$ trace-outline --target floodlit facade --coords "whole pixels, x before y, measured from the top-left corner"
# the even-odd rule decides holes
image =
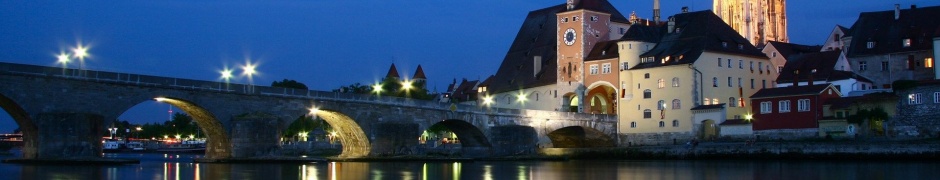
[[[760,47],[770,41],[788,42],[789,40],[787,33],[786,5],[785,0],[713,0],[713,11],[730,26],[754,45]]]

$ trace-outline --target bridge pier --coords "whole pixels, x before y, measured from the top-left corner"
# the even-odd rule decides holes
[[[414,154],[414,152],[418,143],[419,131],[418,124],[414,123],[402,123],[391,122],[387,123],[379,123],[375,125],[375,138],[372,142],[372,155],[399,155]]]
[[[101,156],[102,150],[101,138],[103,134],[103,116],[95,114],[83,113],[39,113],[36,117],[36,121],[39,131],[39,137],[38,154],[37,159],[64,159],[87,158],[96,158]]]
[[[232,145],[231,158],[245,158],[269,156],[276,156],[278,152],[280,140],[280,133],[278,119],[274,117],[269,117],[262,115],[245,115],[232,118],[232,128],[231,133]],[[215,157],[229,157],[221,155]]]
[[[529,126],[513,125],[501,126],[491,127],[490,130],[489,136],[493,146],[493,156],[522,155],[534,154],[537,147],[538,138],[536,130],[532,127]]]

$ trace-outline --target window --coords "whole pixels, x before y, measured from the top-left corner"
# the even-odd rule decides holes
[[[717,83],[718,83],[717,77],[713,77],[713,87],[718,87]]]
[[[659,121],[659,127],[665,127],[665,125],[664,121]]]
[[[739,69],[743,69],[743,60],[739,60]]]
[[[718,67],[723,67],[722,64],[722,58],[718,58]]]
[[[875,42],[873,41],[868,41],[866,45],[867,48],[869,49],[873,49],[875,46]]]
[[[679,79],[678,77],[674,77],[672,80],[672,87],[679,87]]]
[[[598,17],[596,16],[591,16],[590,19],[591,21],[596,22],[598,19]]]
[[[575,16],[571,19],[574,21],[578,21],[579,19],[579,17],[577,16]]]
[[[628,67],[628,62],[622,62],[620,66],[620,70],[622,71],[628,69],[629,65]]]
[[[738,44],[738,49],[743,50],[743,46],[744,47],[742,44]]]
[[[738,79],[737,83],[738,81],[738,86],[736,87],[743,87],[742,78],[738,78],[737,81]]]
[[[783,66],[777,66],[777,70],[779,70],[776,72],[780,73],[778,72],[782,72],[783,68]]]
[[[836,111],[835,114],[835,118],[845,118],[846,116],[844,111]]]
[[[650,119],[652,115],[652,113],[650,109],[646,109],[645,111],[644,109],[643,118],[646,119]]]
[[[909,105],[923,104],[922,103],[922,94],[920,93],[914,93],[916,94],[911,94],[908,96],[909,100]]]
[[[630,125],[631,128],[636,128],[637,124],[636,126],[636,122],[631,122]]]
[[[749,70],[753,72],[754,70],[754,62],[753,61],[749,61],[749,67],[750,69]]]
[[[771,73],[771,71],[770,73],[771,69],[769,65],[769,64],[764,66],[766,67],[765,70],[766,68],[766,73],[769,73],[767,74]]]
[[[906,38],[902,40],[902,43],[903,47],[910,47],[911,45],[911,40],[910,38]]]
[[[729,101],[729,107],[737,107],[736,98],[732,97],[730,97],[728,103]]]
[[[867,70],[867,62],[865,61],[859,61],[859,71],[863,71]]]
[[[881,64],[881,71],[888,71],[889,66],[889,62],[885,61],[882,61]]]
[[[934,103],[940,103],[940,92],[934,92]],[[675,107],[675,102],[674,105]]]
[[[933,58],[928,58],[930,57],[926,58],[925,57],[924,63],[925,61],[925,66],[923,67],[929,68],[933,68],[934,64]]]
[[[764,69],[763,71],[764,67],[763,69],[764,66],[762,62],[758,62],[758,71],[761,73],[763,73]]]
[[[604,63],[606,64],[602,64],[602,72],[603,74],[607,74],[611,73],[611,64],[609,63]]]
[[[755,88],[754,83],[755,82],[754,79],[750,79],[750,88],[753,89]]]
[[[645,79],[649,79],[650,78],[650,74],[649,73],[645,73],[644,76]]]
[[[789,112],[790,110],[790,101],[788,100],[781,100],[783,101],[779,101],[779,111],[780,113]]]
[[[658,88],[661,89],[665,87],[665,80],[663,79],[659,79],[658,82]]]
[[[732,77],[728,77],[727,80],[728,87],[733,87],[733,84]]]
[[[672,101],[672,109],[680,109],[681,107],[681,103],[679,99],[675,99],[673,100]]]
[[[718,98],[712,98],[712,104],[714,105],[718,105],[719,103],[719,102]]]
[[[644,99],[650,99],[651,97],[651,90],[647,89],[646,89],[643,94]]]
[[[594,65],[590,65],[590,74],[598,74],[598,67],[595,63]]]
[[[704,98],[703,105],[710,105],[711,103],[710,99],[708,98]]]
[[[722,46],[725,48],[727,48],[727,42],[722,42]]]
[[[568,22],[568,18],[567,17],[563,17],[565,18],[562,18],[561,22],[562,20],[562,23],[564,23]]]
[[[766,85],[767,85],[766,80],[762,80],[762,89],[766,89],[767,88]]]
[[[769,101],[763,101],[765,102],[761,102],[760,107],[761,108],[760,110],[761,114],[765,114],[773,112],[772,111],[772,103]]]
[[[678,127],[679,125],[679,121],[677,120],[673,120],[672,123],[673,128],[674,127]]]
[[[810,100],[808,99],[802,99],[798,100],[798,111],[802,112],[806,111],[810,111]]]
[[[624,28],[619,28],[619,33],[621,34],[625,34],[626,29]]]
[[[726,63],[727,61],[727,66],[728,68],[732,68],[733,67],[732,62],[731,64],[732,59],[727,59]]]
[[[666,104],[664,100],[659,100],[657,103],[657,110],[665,110],[666,108]]]

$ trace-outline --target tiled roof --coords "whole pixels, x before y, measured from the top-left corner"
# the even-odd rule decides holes
[[[856,79],[865,82],[871,82],[871,80],[850,71],[835,70],[835,64],[837,64],[841,55],[841,50],[834,50],[836,51],[817,52],[792,55],[780,73],[776,81],[779,83],[792,83],[796,79],[801,82],[808,81],[811,74],[814,81],[830,81],[828,82],[847,79]],[[797,74],[794,72],[796,71],[800,72]],[[812,73],[814,69],[816,73]]]
[[[427,78],[423,70],[421,65],[418,65],[414,75],[412,78],[413,79],[427,79]]]
[[[596,43],[595,46],[585,59],[585,61],[597,60],[615,58],[619,57],[619,52],[617,42],[617,40],[610,41],[605,41]]]
[[[575,6],[573,10],[577,10],[582,9],[600,12],[609,13],[611,17],[611,21],[625,23],[629,22],[615,7],[606,0],[580,0],[579,4]]]
[[[717,109],[724,108],[725,104],[726,103],[721,103],[721,104],[703,105],[699,105],[692,108],[689,110],[698,110],[713,109]]]
[[[665,29],[660,26],[654,25],[649,26],[641,24],[633,24],[621,38],[620,41],[633,41],[648,42],[657,43],[661,40],[662,36],[665,32]]]
[[[675,31],[672,33],[668,33],[668,25],[660,26],[662,32],[664,32],[660,41],[654,48],[639,56],[642,57],[653,57],[656,61],[637,64],[631,69],[640,69],[681,64],[687,64],[694,63],[704,51],[741,55],[762,58],[768,58],[723,21],[710,10],[700,11],[676,14],[671,18],[675,18]],[[670,60],[662,64],[659,60],[670,56]],[[741,44],[741,48],[737,47]]]
[[[791,58],[790,56],[807,53],[811,53],[818,52],[822,49],[822,46],[812,46],[804,45],[789,43],[773,41],[769,41],[767,45],[772,45],[778,52],[780,55],[789,60]]]
[[[809,95],[816,95],[820,94],[827,88],[831,86],[831,84],[820,84],[809,86],[796,86],[773,88],[761,89],[749,98],[755,99],[759,98],[782,97],[788,96]]]
[[[562,4],[529,12],[521,27],[488,88],[491,93],[497,93],[547,85],[556,83],[557,78],[556,51],[557,40],[556,29],[557,25],[556,18],[556,13],[560,12],[565,10],[565,5]],[[541,56],[542,62],[541,70],[533,76],[533,60],[535,56]]]
[[[932,49],[932,39],[938,36],[936,31],[940,24],[940,6],[934,6],[930,7],[922,7],[900,10],[900,17],[896,20],[894,10],[860,13],[858,18],[852,26],[846,36],[851,36],[852,40],[847,55],[851,57],[865,56],[907,51],[911,51],[928,50]],[[903,47],[902,43],[903,39],[911,39],[911,43],[910,47]],[[866,44],[869,42],[874,42],[874,47],[869,49]]]
[[[390,78],[400,78],[400,76],[394,63],[392,63],[388,72],[386,76],[386,78],[392,77]]]
[[[751,124],[751,122],[744,119],[728,119],[726,120],[720,124],[718,125],[742,125]]]

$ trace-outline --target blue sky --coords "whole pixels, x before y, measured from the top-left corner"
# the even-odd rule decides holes
[[[384,76],[390,63],[395,63],[402,75],[411,76],[418,64],[422,65],[429,79],[429,89],[441,91],[455,78],[479,79],[487,77],[495,72],[526,15],[529,11],[564,3],[564,0],[499,1],[495,0],[451,1],[366,0],[358,1],[211,1],[207,0],[127,1],[39,1],[0,0],[0,61],[27,64],[55,66],[55,55],[80,43],[90,47],[85,67],[89,69],[206,80],[217,80],[223,67],[235,68],[249,61],[257,63],[260,75],[254,78],[254,84],[268,85],[274,80],[295,79],[314,89],[327,90],[354,83],[370,84]],[[890,10],[896,2],[906,9],[912,4],[920,6],[937,6],[940,2],[925,0],[884,1],[878,0],[830,0],[824,1],[792,0],[787,2],[791,42],[803,44],[821,44],[835,25],[851,26],[859,12]],[[166,120],[167,105],[146,101],[121,117],[136,122],[153,122]],[[677,13],[683,5],[694,11],[711,9],[711,0],[662,0],[662,13],[664,17]],[[625,16],[634,11],[641,17],[651,18],[652,0],[610,0]],[[10,132],[16,124],[3,112],[0,116],[0,132]],[[235,78],[236,82],[246,83],[246,78]]]

